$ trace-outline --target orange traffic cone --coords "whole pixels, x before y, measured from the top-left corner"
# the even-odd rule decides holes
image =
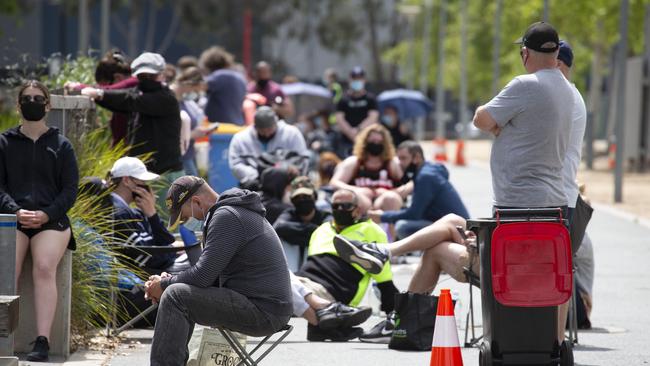
[[[464,140],[458,138],[457,142],[457,146],[455,164],[458,166],[465,166],[466,164],[464,154]]]
[[[435,161],[446,162],[447,160],[446,147],[446,140],[443,138],[437,138],[433,140],[434,146],[434,159]]]
[[[616,166],[616,149],[617,147],[615,142],[611,142],[609,146],[608,153],[608,164],[610,169],[614,169]]]
[[[456,325],[453,304],[449,289],[442,289],[438,302],[438,305],[433,338],[430,366],[462,366],[463,364]]]

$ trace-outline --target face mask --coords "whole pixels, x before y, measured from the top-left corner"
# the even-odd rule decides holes
[[[149,79],[141,79],[138,84],[138,88],[142,91],[144,92],[148,92],[160,89],[162,85],[161,83],[155,80]]]
[[[258,80],[257,81],[257,86],[260,88],[265,88],[269,82],[269,79],[260,79]]]
[[[298,216],[306,216],[312,213],[315,208],[315,201],[311,199],[301,199],[301,200],[294,202],[292,202],[295,208],[295,211]]]
[[[199,99],[199,94],[195,92],[189,92],[183,94],[183,99],[189,101],[195,101]]]
[[[393,127],[395,123],[395,119],[392,116],[388,115],[383,115],[381,118],[382,123],[389,127]]]
[[[370,155],[377,156],[382,155],[380,154],[384,151],[384,147],[383,144],[369,142],[369,143],[366,144],[366,150]]]
[[[316,128],[321,128],[323,123],[323,118],[321,117],[315,117],[313,121]]]
[[[23,118],[27,121],[34,122],[39,121],[43,119],[46,113],[45,109],[46,105],[41,103],[31,101],[20,104],[20,107]]]
[[[263,143],[267,143],[275,136],[276,132],[275,132],[272,134],[267,136],[263,136],[259,134],[258,135],[258,139]]]
[[[360,91],[364,89],[364,81],[360,80],[352,80],[350,83],[350,88],[354,91]]]
[[[415,178],[417,174],[418,168],[416,164],[412,162],[408,166],[405,170],[401,180],[403,185],[404,184]]]
[[[191,203],[191,208],[192,212],[191,217],[184,222],[183,226],[189,230],[194,232],[198,232],[203,231],[205,223],[204,220],[200,220],[194,217],[193,210],[193,206]]]
[[[345,227],[350,226],[355,223],[355,219],[353,216],[352,210],[333,210],[332,213],[335,222],[338,226]]]

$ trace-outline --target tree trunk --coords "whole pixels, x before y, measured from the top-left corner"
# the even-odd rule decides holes
[[[380,54],[380,48],[377,33],[377,14],[381,7],[381,3],[374,0],[365,0],[364,3],[367,15],[368,15],[368,20],[370,31],[370,39],[371,53],[375,77],[375,81],[380,84],[384,83],[383,73]]]

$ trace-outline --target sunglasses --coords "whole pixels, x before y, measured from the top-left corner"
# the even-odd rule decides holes
[[[21,95],[19,99],[20,104],[28,103],[30,102],[34,102],[40,104],[46,104],[48,100],[45,96],[41,95]]]
[[[341,210],[348,211],[352,210],[357,207],[356,206],[354,203],[349,202],[346,202],[342,203],[333,203],[332,205],[332,209],[335,210]]]

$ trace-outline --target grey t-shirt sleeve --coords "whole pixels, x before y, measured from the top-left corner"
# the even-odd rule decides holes
[[[530,102],[524,83],[516,77],[508,83],[500,92],[500,93],[485,105],[486,110],[497,123],[500,128],[504,126],[517,115],[524,111],[526,104]]]

